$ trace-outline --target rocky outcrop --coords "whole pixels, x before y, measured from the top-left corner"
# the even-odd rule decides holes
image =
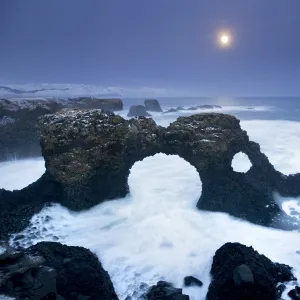
[[[144,103],[146,111],[158,112],[162,112],[161,106],[160,105],[158,101],[159,100],[153,99],[148,99],[144,101]]]
[[[63,299],[58,297],[56,282],[57,273],[55,269],[44,265],[45,261],[43,257],[28,255],[23,252],[14,250],[7,245],[1,244],[0,247],[0,294],[4,294],[19,299],[32,299],[36,300],[45,299]]]
[[[208,300],[213,300],[217,299],[222,300],[237,300],[242,299],[255,300],[259,299],[264,300],[275,300],[278,296],[276,287],[278,283],[296,280],[292,273],[292,268],[286,265],[274,263],[263,255],[261,255],[251,247],[248,247],[238,243],[227,243],[217,250],[213,258],[213,263],[211,269],[212,280],[210,284],[206,298]]]
[[[196,286],[200,287],[204,285],[203,284],[202,281],[201,281],[193,276],[186,276],[184,279],[184,285],[188,287],[192,286]]]
[[[299,286],[295,286],[295,288],[288,292],[288,296],[293,300],[300,300],[300,288]]]
[[[176,108],[172,108],[164,112],[165,113],[171,113],[181,111],[191,111],[200,110],[215,109],[222,108],[221,106],[217,105],[200,105],[191,107],[188,108],[184,108],[180,106],[179,106]]]
[[[134,105],[136,106],[131,106],[129,111],[127,115],[129,117],[149,117],[152,115],[150,114],[146,111],[145,106],[141,105]]]
[[[95,255],[85,248],[79,247],[71,247],[57,243],[43,242],[24,250],[16,250],[2,243],[0,246],[0,294],[4,294],[18,299],[47,300],[61,299],[59,300],[75,300],[87,299],[96,300],[100,299],[107,300],[116,300],[118,299],[108,273],[105,271]]]
[[[0,99],[0,161],[2,161],[14,158],[22,158],[36,156],[41,156],[41,151],[36,126],[38,117],[42,116],[42,115],[54,113],[62,109],[67,107],[71,108],[74,107],[92,109],[102,109],[105,111],[117,111],[123,109],[123,104],[121,99],[99,99],[87,97],[86,98],[70,99],[66,100],[52,99],[26,99],[12,100]]]
[[[152,286],[144,296],[142,299],[149,300],[190,300],[189,296],[182,294],[182,289],[178,288],[176,288],[171,284],[167,282],[163,281],[159,281],[156,285]]]
[[[57,292],[67,300],[76,300],[85,299],[96,300],[100,299],[105,300],[116,300],[118,299],[108,273],[103,268],[97,257],[89,250],[82,247],[72,247],[53,242],[42,242],[27,249],[27,253],[41,256],[45,259],[44,266],[55,269],[57,273],[56,280]]]
[[[261,150],[258,144],[250,141],[247,133],[240,128],[239,120],[233,116],[213,113],[199,114],[187,117],[180,117],[166,128],[159,126],[150,118],[138,118],[126,120],[120,116],[98,110],[65,109],[55,114],[42,116],[39,122],[40,140],[46,168],[46,173],[39,181],[20,191],[11,192],[0,190],[0,233],[5,234],[21,230],[33,214],[40,210],[46,203],[55,201],[72,210],[80,210],[87,209],[106,200],[125,196],[129,192],[127,181],[131,167],[137,161],[157,153],[178,155],[195,167],[199,174],[202,182],[202,194],[197,204],[198,209],[228,213],[233,216],[258,224],[286,229],[295,228],[294,219],[284,214],[273,198],[273,192],[277,191],[284,196],[300,196],[300,174],[285,176],[275,170]],[[247,173],[236,173],[231,165],[234,155],[240,152],[246,153],[253,165]]]
[[[64,205],[73,209],[84,209],[96,204],[102,199],[108,199],[123,196],[128,192],[127,180],[130,168],[137,161],[160,152],[168,154],[177,154],[195,167],[199,174],[202,182],[202,194],[197,205],[198,209],[226,212],[236,217],[243,218],[255,223],[265,225],[274,225],[274,219],[280,216],[281,210],[273,199],[272,193],[276,190],[287,193],[300,194],[299,176],[284,176],[275,170],[265,155],[261,153],[259,145],[250,141],[245,131],[240,128],[239,120],[229,115],[212,113],[195,115],[188,117],[180,117],[166,128],[159,127],[152,119],[143,118],[127,120],[113,114],[108,114],[98,111],[66,110],[54,115],[48,115],[42,118],[40,123],[41,143],[46,164],[47,171],[62,187],[64,195],[62,200]],[[246,173],[238,173],[233,171],[231,164],[233,157],[238,151],[247,154],[252,164],[251,169]]]

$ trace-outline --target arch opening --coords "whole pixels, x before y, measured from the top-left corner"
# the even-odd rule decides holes
[[[195,167],[178,155],[168,155],[163,153],[159,153],[152,156],[149,156],[140,161],[135,162],[130,171],[128,178],[128,182],[129,192],[135,202],[143,203],[149,208],[153,209],[153,206],[159,207],[173,205],[180,207],[190,205],[195,207],[201,195],[202,189],[202,184],[200,176]]]
[[[247,173],[250,169],[252,166],[252,164],[248,156],[248,155],[243,152],[239,152],[235,154],[232,160],[232,167],[235,172],[242,173]]]
[[[20,190],[35,182],[44,174],[45,170],[45,163],[43,158],[37,158],[14,160],[3,162],[0,163],[0,174],[5,174],[5,176],[0,176],[0,189],[3,188],[10,191],[16,190]]]

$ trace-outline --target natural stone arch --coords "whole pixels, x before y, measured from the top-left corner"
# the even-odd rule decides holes
[[[48,173],[63,185],[63,204],[75,210],[87,208],[103,200],[123,196],[128,192],[127,179],[131,167],[136,161],[161,152],[167,154],[178,155],[195,167],[199,174],[201,181],[210,174],[231,172],[231,158],[240,146],[248,142],[248,138],[245,132],[240,129],[239,122],[235,117],[222,114],[200,114],[185,118],[181,117],[166,128],[159,126],[151,119],[143,118],[126,120],[119,116],[97,110],[90,111],[82,110],[66,110],[57,114],[44,116],[40,122],[41,138],[41,143]]]
[[[128,191],[127,180],[130,169],[135,161],[160,152],[178,155],[195,167],[200,176],[202,184],[202,194],[197,204],[198,209],[228,213],[236,217],[242,218],[257,224],[280,227],[282,223],[274,223],[274,219],[278,219],[282,212],[272,196],[275,191],[286,197],[300,196],[300,174],[285,176],[276,171],[265,155],[261,153],[259,145],[249,140],[247,133],[240,128],[239,120],[230,115],[211,113],[200,114],[187,117],[180,117],[166,128],[157,125],[152,119],[142,118],[126,120],[120,116],[98,110],[66,109],[52,115],[44,115],[39,122],[39,130],[42,153],[45,160],[46,172],[37,182],[22,190],[10,192],[0,189],[0,237],[10,232],[18,231],[28,224],[31,216],[42,208],[48,202],[58,202],[73,210],[87,209],[106,200],[125,196]],[[247,173],[237,173],[232,170],[231,163],[233,156],[240,151],[245,152],[253,165]],[[293,219],[289,225],[285,224],[284,229],[291,228]]]
[[[240,128],[239,120],[230,115],[213,113],[199,114],[188,117],[180,117],[166,128],[157,125],[151,118],[138,118],[126,120],[119,116],[112,113],[105,113],[99,110],[72,110],[64,110],[56,114],[44,116],[40,121],[41,143],[47,169],[49,176],[61,184],[63,194],[60,202],[69,208],[77,210],[88,208],[104,200],[125,196],[128,191],[127,180],[130,168],[137,161],[161,152],[167,154],[178,155],[195,167],[202,181],[202,194],[196,206],[200,209],[214,211],[227,212],[236,217],[243,218],[258,224],[268,225],[272,224],[274,217],[282,212],[274,200],[272,194],[274,190],[282,188],[283,184],[281,173],[277,172],[270,163],[265,155],[261,153],[259,145],[249,140],[247,133]],[[231,166],[232,158],[241,151],[249,156],[252,166],[246,174],[241,174],[234,172]],[[292,183],[294,190],[300,192]]]

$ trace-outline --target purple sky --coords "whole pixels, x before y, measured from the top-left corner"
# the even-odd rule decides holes
[[[300,95],[300,0],[62,0],[0,0],[0,84],[17,83],[67,83],[98,84],[103,86],[150,87],[199,91],[199,94],[238,95]],[[234,46],[230,49],[222,50],[215,46],[216,33],[223,28],[230,28],[234,34]]]

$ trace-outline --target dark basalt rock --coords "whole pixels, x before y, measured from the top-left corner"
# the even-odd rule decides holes
[[[199,279],[198,279],[192,276],[186,276],[184,279],[184,285],[188,287],[191,286],[199,286],[199,287],[203,286],[202,280],[201,282]]]
[[[77,300],[81,299],[98,300],[116,300],[118,299],[108,273],[103,268],[97,257],[89,250],[82,247],[72,247],[53,242],[43,242],[29,248],[28,248],[26,252],[32,255],[37,255],[42,256],[45,260],[44,265],[56,270],[57,274],[56,279],[57,292],[67,300]]]
[[[189,300],[189,296],[182,294],[182,289],[177,288],[173,287],[173,285],[167,282],[162,281],[158,281],[157,285],[151,287],[147,293],[145,294],[143,298],[149,300]]]
[[[292,268],[286,265],[274,263],[263,255],[261,255],[251,247],[248,247],[238,243],[227,243],[220,248],[215,253],[211,270],[212,280],[209,287],[206,299],[211,300],[219,299],[220,300],[236,300],[240,299],[255,300],[274,300],[278,292],[276,289],[277,283],[296,280],[292,273]]]
[[[300,289],[297,285],[294,290],[293,288],[292,290],[288,292],[288,296],[293,300],[300,300]]]
[[[49,202],[57,202],[72,210],[80,210],[87,209],[106,200],[125,196],[128,192],[128,182],[129,171],[135,162],[157,153],[178,155],[195,167],[199,174],[202,182],[202,194],[197,204],[198,209],[212,211],[225,212],[235,217],[241,218],[257,224],[285,229],[295,228],[294,219],[284,214],[273,198],[273,192],[277,191],[283,196],[295,197],[300,195],[300,174],[286,176],[275,170],[265,155],[261,153],[259,145],[249,140],[246,132],[241,129],[238,119],[229,115],[213,113],[199,114],[187,117],[180,117],[166,128],[157,125],[151,118],[139,117],[134,119],[126,120],[120,116],[98,110],[64,109],[54,114],[41,117],[39,123],[40,140],[46,168],[46,174],[35,183],[20,191],[9,192],[0,189],[0,236],[8,233],[21,231],[28,223],[31,216]],[[247,154],[253,165],[247,173],[234,172],[231,165],[233,157],[238,151]],[[281,222],[284,216],[285,222]]]
[[[286,288],[287,287],[283,284],[279,284],[281,285],[277,286],[276,291],[276,299],[280,299],[282,295],[282,294]]]
[[[159,100],[153,99],[148,99],[144,101],[144,103],[146,111],[158,112],[162,112],[161,106],[160,105],[158,101]]]
[[[34,300],[49,299],[56,299],[57,294],[56,285],[56,271],[52,268],[47,267],[42,264],[46,261],[40,256],[31,256],[19,251],[14,250],[7,245],[1,244],[0,246],[1,250],[0,261],[0,294],[4,294],[19,299],[30,299]]]
[[[146,110],[145,106],[141,105],[134,105],[136,106],[131,106],[129,111],[127,115],[129,117],[148,117],[152,115],[150,114],[146,111]]]

